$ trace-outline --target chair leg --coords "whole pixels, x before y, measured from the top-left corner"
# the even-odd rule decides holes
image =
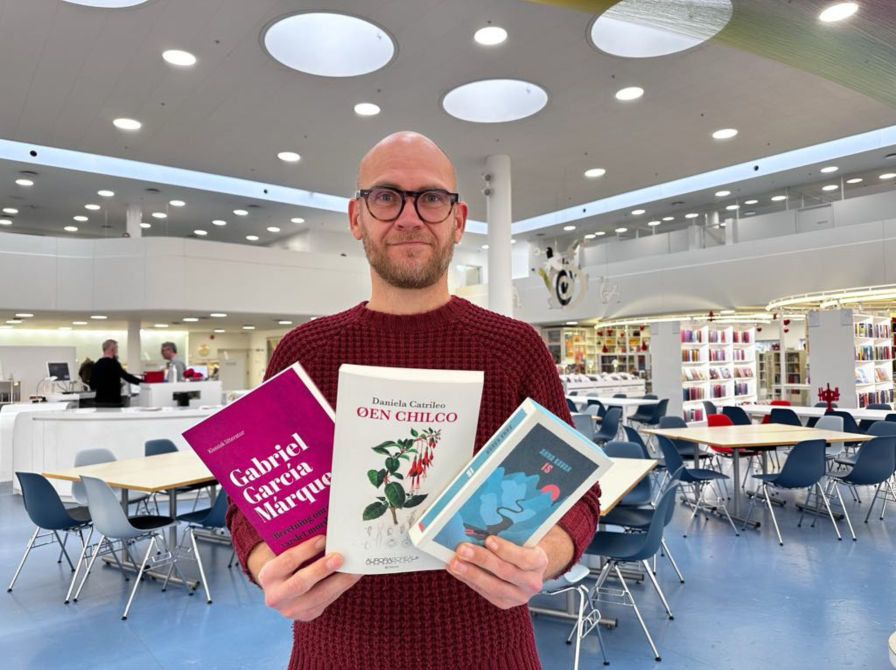
[[[683,576],[668,547],[666,543],[664,537],[661,541],[661,546],[664,551],[665,555],[673,566],[673,568],[678,576],[680,583],[685,583]],[[654,569],[654,575],[656,572]]]
[[[879,494],[881,486],[880,483],[875,490],[875,493],[869,506],[867,514],[866,513],[865,523],[868,523],[869,518]]]
[[[655,576],[649,568],[647,560],[643,560],[642,563],[646,571],[648,577],[651,581],[665,608],[669,619],[674,621],[674,616],[662,590],[658,583]]]
[[[845,518],[847,522],[853,541],[857,540],[848,512],[843,502],[842,496],[838,486],[834,485],[834,491],[835,491]]]
[[[778,524],[770,498],[770,493],[767,484],[763,481],[762,492],[763,496],[772,519],[779,542],[779,546],[783,546],[783,541]]]
[[[68,561],[71,568],[74,569],[69,558],[65,549],[66,541],[67,543],[68,533],[65,534],[64,539],[60,540],[57,531],[52,531],[56,539],[57,543],[59,543],[61,548],[59,556],[57,560],[57,564],[60,564],[64,555]]]
[[[834,528],[837,535],[838,541],[842,541],[842,537],[831,509],[828,499],[819,483],[816,483],[816,489],[819,495],[824,503]]]
[[[580,635],[582,639],[592,631],[596,632],[600,649],[603,659],[603,665],[610,665],[607,656],[603,638],[600,629],[600,613],[594,605],[588,587],[581,584],[575,589],[580,594],[582,611],[580,615],[581,626],[580,629]],[[584,605],[586,601],[588,604],[588,613],[586,617],[584,614]],[[585,630],[585,620],[587,619],[589,623],[589,627]]]
[[[131,605],[142,578],[148,560],[154,549],[157,535],[153,534],[150,539],[150,542],[142,562],[134,585],[122,616],[122,620],[126,620]]]
[[[211,604],[212,602],[202,561],[192,527],[187,530],[188,531],[198,566],[202,582],[207,598],[207,603]]]
[[[656,661],[661,661],[661,658],[642,616],[624,578],[618,564],[614,563],[613,568],[617,578],[624,590],[626,597],[630,602],[643,630],[653,652]]]
[[[235,558],[235,548],[232,552],[228,565],[227,564],[228,569],[232,568]]]
[[[70,602],[72,593],[79,573],[92,537],[94,527],[91,525],[86,542],[82,536],[81,541],[82,546],[78,561],[69,587],[64,601],[64,605]]]
[[[103,545],[106,541],[106,537],[101,534],[98,542],[95,546],[89,562],[77,590],[74,595],[73,601],[77,602],[81,592],[92,569],[96,559],[101,552]]]
[[[27,559],[35,541],[40,531],[40,527],[36,527],[27,545],[24,553],[16,571],[6,591],[11,592],[18,577]]]

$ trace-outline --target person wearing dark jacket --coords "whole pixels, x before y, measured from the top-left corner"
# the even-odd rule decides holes
[[[103,355],[93,366],[90,379],[90,386],[96,392],[95,401],[97,407],[122,407],[121,384],[122,379],[132,384],[140,384],[143,380],[126,372],[121,365],[118,359],[118,345],[117,341],[110,339],[102,343]]]

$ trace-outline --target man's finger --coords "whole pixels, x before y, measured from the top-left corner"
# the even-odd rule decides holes
[[[491,550],[469,543],[463,543],[457,549],[457,555],[461,560],[478,566],[490,572],[503,581],[517,584],[523,577],[519,568],[512,563],[504,560]]]
[[[294,604],[288,601],[277,609],[285,617],[298,620],[307,621],[317,617],[333,602],[358,582],[363,575],[344,573],[335,573],[318,582],[308,593],[301,597],[296,599]]]
[[[326,536],[318,536],[301,543],[290,549],[268,562],[259,573],[258,579],[261,584],[272,580],[276,581],[284,579],[291,575],[303,564],[325,549]]]
[[[335,572],[345,562],[339,554],[334,553],[323,557],[296,572],[285,581],[281,588],[283,593],[287,597],[295,597],[308,592],[319,582]]]
[[[448,565],[449,572],[458,579],[495,605],[502,608],[518,605],[528,602],[529,596],[517,587],[496,577],[488,572],[477,566],[455,558]]]
[[[503,560],[513,564],[522,570],[543,571],[547,568],[549,562],[547,555],[540,546],[530,547],[522,547],[497,536],[489,536],[485,542],[486,547]]]

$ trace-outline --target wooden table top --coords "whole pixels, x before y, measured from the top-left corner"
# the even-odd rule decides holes
[[[602,515],[606,514],[614,508],[622,498],[632,490],[657,464],[656,460],[648,459],[612,458],[614,465],[599,481],[601,488],[601,495],[600,502]]]
[[[874,439],[867,435],[776,424],[762,424],[758,425],[747,425],[708,427],[694,427],[670,429],[643,429],[646,433],[666,436],[671,439],[729,447],[741,447],[745,448],[788,445],[811,439],[823,439],[828,442],[859,442]]]
[[[123,460],[42,473],[44,477],[73,481],[79,481],[81,474],[98,478],[115,488],[123,488],[152,493],[197,483],[214,481],[214,477],[197,455],[191,449],[154,456]]]

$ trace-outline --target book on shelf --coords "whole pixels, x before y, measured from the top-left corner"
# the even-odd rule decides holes
[[[331,525],[328,532],[326,552],[339,552],[345,559],[339,571],[357,574],[379,574],[441,569],[443,563],[414,547],[407,533],[421,514],[467,464],[473,454],[484,376],[483,372],[374,367],[343,364],[339,371],[330,506]]]
[[[856,367],[855,370],[855,379],[857,383],[863,384],[867,384],[871,383],[866,372],[864,368]]]
[[[442,493],[430,503],[410,532],[410,539],[418,549],[428,552],[441,563],[450,561],[461,542],[483,545],[488,536],[495,535],[521,546],[534,546],[559,520],[613,465],[600,447],[530,398],[524,401]]]
[[[272,377],[253,390],[222,408],[184,432],[183,436],[273,552],[278,555],[294,545],[327,532],[334,425],[334,412],[300,364],[296,363]]]

